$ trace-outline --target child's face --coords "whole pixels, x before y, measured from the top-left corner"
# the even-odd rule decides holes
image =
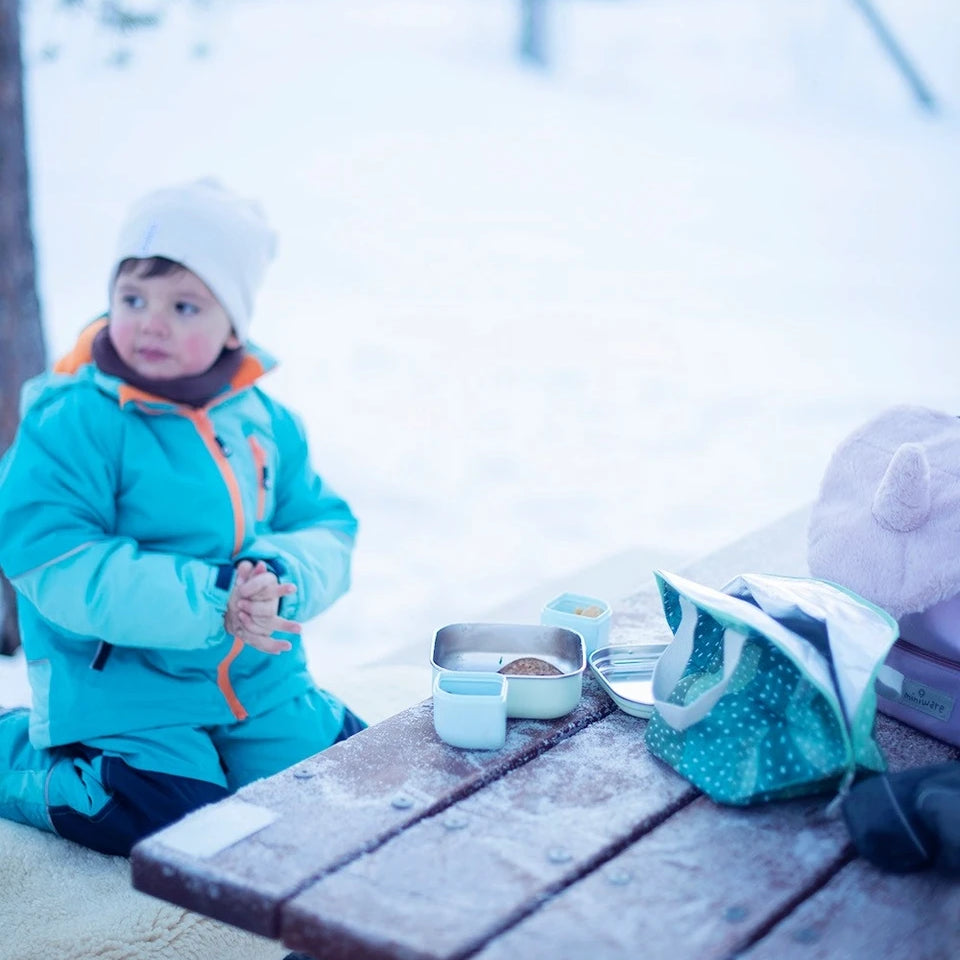
[[[118,275],[111,296],[109,332],[112,343],[123,361],[144,378],[164,380],[200,374],[210,368],[225,347],[237,348],[240,343],[233,333],[231,321],[217,299],[197,276],[185,268],[162,275],[147,278],[139,276],[136,268]]]

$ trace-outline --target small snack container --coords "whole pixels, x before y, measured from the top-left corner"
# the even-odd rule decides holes
[[[559,626],[575,631],[583,637],[588,655],[597,649],[607,644],[609,637],[611,614],[611,607],[604,601],[593,597],[571,593],[564,593],[546,604],[542,609],[540,619],[541,624]]]
[[[505,676],[497,673],[473,671],[440,671],[435,676],[433,686],[433,709],[434,727],[439,737],[452,746],[468,749],[493,750],[503,746],[505,740],[507,707],[507,684]]]
[[[579,633],[565,628],[531,624],[487,623],[457,623],[442,627],[435,634],[431,658],[434,677],[447,670],[461,676],[467,673],[494,673],[507,681],[507,718],[554,719],[572,711],[580,701],[586,662],[584,642]]]
[[[603,688],[620,709],[633,716],[646,719],[652,715],[654,707],[652,684],[654,670],[660,657],[669,644],[663,643],[619,645],[598,648],[589,657],[589,666]]]

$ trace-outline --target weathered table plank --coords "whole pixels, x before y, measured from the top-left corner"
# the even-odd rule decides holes
[[[956,960],[960,955],[960,886],[928,872],[903,877],[882,872],[863,860],[857,860],[844,867],[824,888],[810,897],[744,956],[754,960],[831,960],[835,957],[866,956],[893,960]],[[896,721],[880,715],[874,733],[887,758],[890,771],[936,764],[949,760],[960,760],[960,749],[922,735]]]
[[[829,960],[864,957],[879,960],[955,960],[960,954],[960,884],[949,882],[928,872],[908,875],[895,875],[881,872],[861,859],[847,865],[825,886],[802,904],[743,956],[743,960]]]
[[[276,776],[247,786],[236,794],[241,800],[271,810],[279,819],[248,838],[209,857],[191,855],[166,845],[163,831],[137,845],[131,856],[134,887],[140,890],[266,936],[279,937],[278,906],[316,878],[377,845],[414,822],[443,808],[616,709],[591,676],[586,676],[582,701],[572,713],[555,721],[509,721],[506,745],[496,752],[462,751],[444,744],[434,733],[430,700],[382,722]]]
[[[641,946],[646,956],[686,960],[707,960],[738,955],[846,867],[854,854],[842,820],[824,816],[828,797],[814,797],[748,808],[720,807],[704,797],[675,814],[593,874],[558,894],[517,926],[498,937],[476,956],[476,960],[505,960],[542,954],[554,960],[581,960],[585,955],[601,956],[606,960],[634,960]],[[956,749],[881,717],[876,731],[892,770],[958,758]],[[849,949],[823,955],[832,958],[869,956],[888,959],[888,954]],[[939,914],[923,905],[919,915],[935,919]],[[763,960],[780,960],[773,948]],[[912,957],[906,951],[890,956]],[[953,955],[960,955],[960,940]]]
[[[617,711],[436,816],[412,826],[374,852],[325,877],[283,907],[282,938],[287,945],[330,960],[365,960],[382,957],[426,958],[456,956],[479,945],[519,918],[518,913],[578,878],[698,795],[692,786],[650,755],[643,742],[644,722]]]
[[[722,809],[704,797],[674,815],[593,874],[563,892],[522,923],[497,938],[477,955],[477,960],[514,960],[519,957],[547,956],[554,960],[578,960],[595,955],[608,960],[634,960],[639,956],[688,960],[708,960],[734,955],[812,889],[823,883],[849,854],[843,824],[822,817],[823,803],[798,800],[772,806]]]
[[[882,714],[877,714],[874,730],[874,736],[887,761],[887,767],[890,773],[916,767],[938,764],[953,760],[960,760],[960,749],[940,740],[935,739]]]

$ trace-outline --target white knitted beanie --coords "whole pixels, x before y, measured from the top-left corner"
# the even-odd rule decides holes
[[[247,339],[255,297],[267,267],[275,254],[276,238],[257,203],[237,196],[212,179],[207,178],[153,192],[134,204],[120,230],[113,269],[110,276],[111,293],[121,261],[130,258],[164,257],[181,264],[199,277],[216,297],[228,315],[241,342]]]
[[[808,561],[811,575],[844,585],[899,618],[929,609],[960,594],[960,418],[919,406],[899,406],[888,409],[855,431],[837,447],[829,463],[811,517],[808,534]]]

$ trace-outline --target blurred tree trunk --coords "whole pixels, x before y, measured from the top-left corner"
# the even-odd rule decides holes
[[[537,66],[544,67],[547,61],[546,18],[546,0],[520,0],[520,34],[519,51],[522,59]]]
[[[46,355],[36,288],[34,249],[31,228],[27,163],[22,61],[20,47],[19,0],[0,0],[0,453],[6,450],[12,441],[18,424],[19,394],[23,381],[45,369]],[[19,644],[14,595],[9,583],[0,575],[0,652],[12,653]]]

